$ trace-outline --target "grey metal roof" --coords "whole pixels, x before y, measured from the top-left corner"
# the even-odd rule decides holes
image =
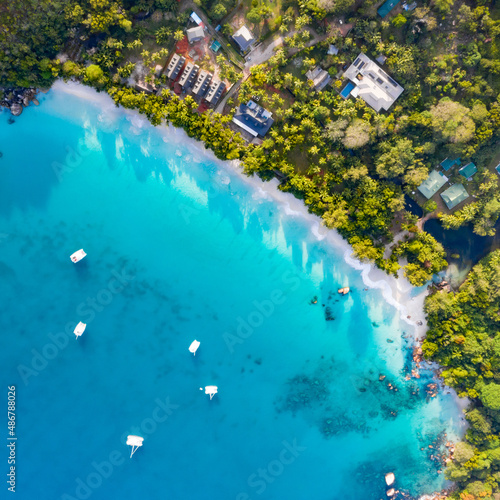
[[[252,130],[257,134],[263,137],[268,131],[274,122],[269,111],[266,110],[252,101],[249,101],[246,105],[241,103],[233,118],[240,122]]]
[[[203,28],[201,26],[198,26],[191,28],[186,31],[189,43],[194,42],[202,39],[206,36],[205,35]]]
[[[167,78],[174,80],[176,79],[185,63],[185,58],[178,54],[174,54],[170,61],[168,65],[166,74]]]
[[[193,93],[198,96],[202,97],[208,89],[211,80],[213,76],[208,71],[202,70],[199,74],[196,82],[193,88]]]
[[[255,40],[253,36],[246,26],[242,26],[233,36],[233,38],[240,47],[243,52],[245,52]]]
[[[214,105],[217,103],[226,87],[226,83],[219,81],[212,81],[211,85],[205,98],[207,102],[208,102]]]
[[[191,62],[188,62],[180,78],[179,83],[182,87],[187,87],[193,84],[194,81],[199,70],[198,66]]]

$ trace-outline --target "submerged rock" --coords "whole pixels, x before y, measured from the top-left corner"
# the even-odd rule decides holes
[[[391,486],[394,482],[395,481],[395,477],[394,473],[390,472],[385,475],[385,479],[387,486]]]

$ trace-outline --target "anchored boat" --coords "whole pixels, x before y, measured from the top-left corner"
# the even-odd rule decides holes
[[[205,394],[206,394],[210,395],[210,399],[211,401],[213,397],[218,391],[218,387],[216,386],[206,386],[205,389]],[[200,390],[203,390],[203,388],[200,388]]]
[[[76,263],[83,259],[86,255],[87,255],[83,249],[79,249],[70,256],[71,259],[73,263]]]
[[[140,446],[142,446],[144,438],[134,435],[129,435],[128,437],[127,435],[127,440],[126,444],[132,447],[131,452],[130,459]]]
[[[79,322],[76,327],[74,331],[74,334],[76,335],[76,339],[77,338],[82,335],[86,328],[86,324],[82,322]]]
[[[195,355],[196,352],[200,345],[200,342],[196,340],[194,340],[189,347],[189,351]]]

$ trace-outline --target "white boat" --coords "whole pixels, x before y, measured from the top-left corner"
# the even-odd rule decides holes
[[[127,445],[132,447],[130,459],[140,446],[142,446],[144,438],[134,435],[128,435],[126,443]]]
[[[73,263],[76,263],[83,259],[86,255],[87,255],[83,249],[79,249],[70,256],[71,259]]]
[[[86,328],[86,324],[82,322],[79,322],[76,327],[74,331],[74,334],[76,335],[76,339],[77,338],[83,334]]]
[[[216,386],[206,386],[205,389],[205,394],[206,394],[210,395],[210,399],[211,401],[213,397],[218,391],[218,387]],[[200,388],[200,390],[203,390],[203,388]]]
[[[189,351],[195,355],[196,352],[200,345],[200,342],[196,340],[194,340],[189,347]]]

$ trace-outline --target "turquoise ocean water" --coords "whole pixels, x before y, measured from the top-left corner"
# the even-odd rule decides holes
[[[396,473],[396,486],[416,497],[444,486],[428,448],[443,431],[451,438],[460,432],[459,413],[451,394],[427,401],[423,388],[431,374],[423,372],[420,381],[404,380],[410,357],[405,339],[413,330],[375,288],[366,290],[360,273],[345,262],[344,250],[316,237],[309,221],[273,199],[261,183],[242,178],[233,165],[219,163],[179,130],[151,127],[141,116],[115,108],[109,99],[90,90],[61,84],[41,98],[41,106],[28,109],[12,124],[7,112],[0,115],[0,203],[1,388],[7,408],[7,386],[16,385],[16,499],[76,499],[365,500],[385,498],[384,473]],[[144,436],[144,446],[129,460],[126,434]],[[79,265],[72,264],[68,256],[82,246],[89,255]],[[220,391],[211,402],[199,387],[217,385]],[[71,332],[79,320],[88,324],[78,341]],[[202,343],[194,358],[187,350],[194,338]],[[341,298],[336,292],[339,286],[351,286],[351,294]],[[7,473],[7,449],[4,445],[3,470]]]

